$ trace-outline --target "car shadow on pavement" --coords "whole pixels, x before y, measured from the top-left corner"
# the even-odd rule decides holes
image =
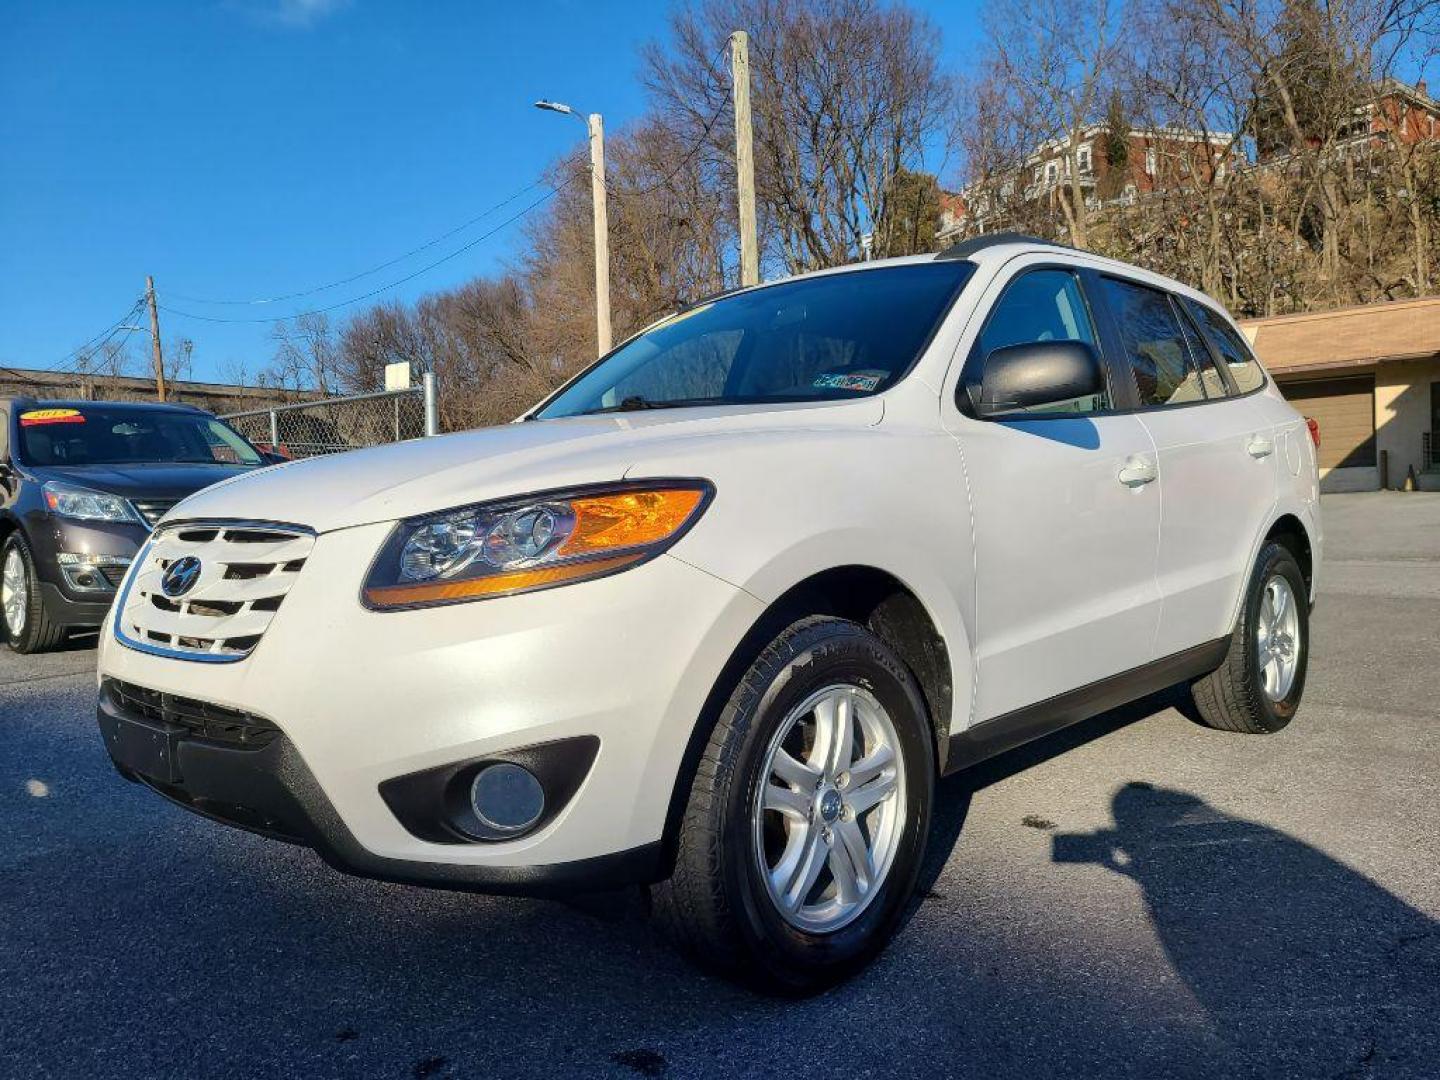
[[[1058,864],[1100,866],[1138,885],[1163,952],[1226,1045],[1273,1051],[1286,1039],[1312,1040],[1323,1026],[1361,1024],[1362,1050],[1353,1067],[1357,1074],[1399,1063],[1388,1056],[1386,1034],[1403,1027],[1413,1034],[1417,1023],[1436,1033],[1436,1009],[1440,1007],[1440,924],[1361,874],[1314,847],[1269,826],[1224,813],[1193,794],[1134,780],[1116,791],[1111,802],[1114,828],[1052,836],[1052,861]]]

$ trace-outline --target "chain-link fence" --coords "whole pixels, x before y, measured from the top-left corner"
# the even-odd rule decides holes
[[[221,417],[259,448],[293,458],[317,456],[438,434],[438,416],[435,378],[428,372],[419,387],[284,405],[230,414]]]

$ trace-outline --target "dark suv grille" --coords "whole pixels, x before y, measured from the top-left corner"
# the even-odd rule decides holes
[[[199,700],[161,692],[118,680],[106,679],[104,685],[112,703],[121,711],[141,718],[185,727],[193,736],[228,745],[258,748],[265,746],[279,734],[279,729],[267,720],[254,714]]]
[[[132,505],[147,524],[153,527],[179,500],[171,499],[139,499],[131,501]]]

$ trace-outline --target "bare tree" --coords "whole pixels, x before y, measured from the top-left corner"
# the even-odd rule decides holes
[[[946,133],[954,100],[952,81],[938,67],[939,33],[926,18],[905,6],[869,0],[707,0],[675,10],[669,42],[645,48],[646,77],[660,120],[687,136],[699,136],[729,90],[722,48],[732,30],[743,27],[750,33],[757,190],[765,255],[792,271],[841,264],[859,258],[876,224],[884,218],[894,179],[904,169],[920,170],[928,144]],[[712,129],[709,136],[715,155],[733,164],[728,131]]]
[[[1055,193],[1071,242],[1082,248],[1088,245],[1088,211],[1078,153],[1088,127],[1096,122],[1118,80],[1126,23],[1123,0],[989,0],[984,19],[988,42],[982,68],[1000,127],[1024,133],[1019,143],[1032,151],[1048,145],[1058,147],[1063,165]]]

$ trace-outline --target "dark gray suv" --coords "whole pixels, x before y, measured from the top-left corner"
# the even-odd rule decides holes
[[[20,654],[54,648],[70,630],[100,625],[131,560],[157,521],[175,503],[203,487],[274,461],[214,416],[190,406],[136,403],[44,401],[0,398],[0,614],[9,646]]]

